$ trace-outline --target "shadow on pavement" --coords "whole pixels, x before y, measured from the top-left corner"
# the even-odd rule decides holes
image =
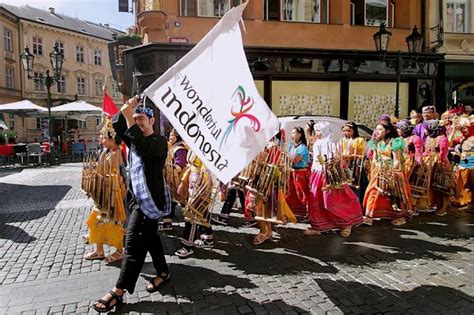
[[[336,306],[345,314],[354,313],[362,313],[366,314],[395,312],[393,313],[428,314],[440,314],[449,312],[454,314],[471,314],[474,310],[474,298],[462,292],[452,288],[442,286],[422,285],[410,291],[402,291],[386,289],[372,284],[364,284],[356,282],[348,282],[340,280],[320,279],[315,280],[315,281]]]
[[[247,273],[266,274],[295,274],[305,271],[321,273],[334,273],[338,271],[331,266],[329,262],[336,262],[353,265],[368,265],[381,262],[390,263],[399,260],[427,259],[436,260],[448,260],[447,255],[463,252],[471,252],[467,248],[453,244],[444,244],[437,239],[438,235],[447,235],[458,236],[468,239],[472,229],[468,226],[465,231],[456,229],[453,222],[458,222],[451,218],[446,227],[415,222],[411,222],[401,227],[394,227],[388,222],[381,221],[375,223],[373,227],[363,226],[354,228],[352,235],[348,238],[344,238],[335,233],[325,233],[321,236],[304,236],[301,229],[294,229],[291,225],[281,226],[276,229],[280,235],[280,239],[271,241],[255,247],[251,243],[253,235],[229,231],[225,229],[214,230],[214,236],[216,243],[212,250],[197,249],[192,257],[207,260],[217,259],[221,261],[230,263],[237,268]],[[166,237],[175,238],[176,248],[180,247],[177,239],[181,234],[182,228],[180,227]],[[261,260],[274,262],[271,266],[260,264]],[[456,230],[448,232],[449,228]]]
[[[36,237],[30,235],[22,229],[12,225],[5,224],[0,220],[0,239],[8,239],[16,243],[30,243],[36,241]]]
[[[164,285],[158,293],[154,293],[153,299],[156,298],[156,302],[146,301],[135,303],[125,303],[117,309],[117,313],[141,312],[164,313],[173,311],[173,307],[177,313],[217,313],[224,314],[228,307],[232,314],[237,311],[234,306],[236,305],[249,308],[248,313],[255,312],[254,308],[265,308],[267,312],[276,311],[280,313],[283,311],[287,312],[293,311],[299,313],[305,312],[304,310],[287,304],[281,300],[278,300],[258,303],[241,295],[237,292],[238,288],[245,292],[248,289],[252,289],[257,287],[251,280],[228,274],[223,274],[213,270],[192,265],[174,264],[170,264],[171,281]],[[147,263],[144,268],[144,271],[154,275],[154,270],[151,263]],[[167,298],[180,299],[179,304],[174,301],[167,300]],[[147,281],[152,279],[152,277],[144,276]],[[175,307],[170,305],[174,303]]]
[[[281,236],[280,242],[263,244],[262,248],[275,248],[282,247],[290,252],[299,253],[306,256],[318,258],[327,262],[333,261],[358,265],[370,264],[380,262],[394,262],[398,260],[427,259],[446,260],[446,254],[454,254],[460,252],[470,252],[469,249],[451,244],[444,244],[432,237],[439,237],[441,227],[412,222],[400,227],[394,227],[388,222],[377,222],[372,226],[362,226],[353,229],[352,235],[348,238],[343,238],[335,233],[326,233],[321,236],[300,236],[302,231],[284,227],[277,228]],[[467,238],[470,237],[458,230],[457,235]],[[449,223],[446,229],[454,229],[454,223]],[[362,261],[352,258],[362,256]],[[456,231],[450,232],[456,235]]]
[[[170,263],[169,268],[171,276],[170,281],[164,285],[160,292],[163,294],[172,294],[172,295],[188,297],[193,294],[202,292],[211,288],[223,287],[227,285],[231,285],[235,288],[255,288],[256,286],[252,281],[246,278],[242,278],[232,275],[219,273],[211,269],[198,266],[196,263],[189,260],[189,265]],[[141,274],[148,281],[155,277],[156,273],[152,263],[146,263],[141,271],[147,275]],[[138,291],[145,288],[136,288]]]
[[[274,313],[283,314],[282,309],[289,314],[308,314],[310,313],[296,306],[289,305],[282,300],[258,303],[252,300],[235,293],[226,294],[212,292],[203,299],[195,300],[188,302],[183,301],[179,303],[173,302],[165,302],[157,301],[155,302],[147,301],[129,304],[129,303],[122,304],[116,311],[117,314],[128,314],[132,312],[160,314],[172,313],[179,314],[235,314],[239,312],[235,304],[243,308],[243,313],[252,314],[256,314],[255,309],[261,310],[260,313],[265,314],[270,314]]]
[[[2,168],[4,167],[0,168],[0,178],[2,178],[13,174],[17,174],[22,172],[23,170],[23,168]]]
[[[72,187],[63,185],[57,186],[47,185],[49,186],[34,186],[20,185],[0,183],[0,239],[8,239],[17,243],[29,243],[37,240],[19,227],[7,223],[12,223],[25,222],[39,219],[47,215],[50,211],[54,209]],[[47,203],[47,210],[44,209],[44,203]],[[6,213],[3,211],[9,211]]]
[[[229,263],[231,267],[241,270],[248,274],[274,275],[281,274],[298,274],[302,272],[329,273],[337,273],[337,269],[320,261],[316,255],[309,257],[305,257],[299,253],[285,252],[278,243],[271,245],[272,249],[267,251],[265,247],[254,247],[251,243],[253,235],[242,233],[235,233],[224,230],[214,231],[215,246],[211,249],[195,249],[195,253],[188,260],[196,259],[207,260],[211,261],[215,259],[224,262]],[[169,245],[166,249],[167,254],[173,255],[175,249],[181,247],[178,237],[182,235],[182,227],[175,228],[173,232],[163,237],[174,238],[175,246],[170,253]],[[271,266],[261,262],[272,262]]]
[[[453,240],[465,240],[474,237],[474,213],[471,213],[459,211],[461,214],[455,217],[451,215],[440,217],[436,216],[433,214],[421,214],[414,220],[413,224],[417,226],[423,232],[432,237],[438,237]]]
[[[308,237],[312,243],[312,246],[308,246],[308,240],[296,242],[289,241],[295,236],[295,231],[288,229],[279,229],[282,235],[282,240],[273,246],[284,247],[287,251],[298,253],[312,257],[316,257],[324,261],[329,262],[333,261],[355,265],[367,265],[380,262],[389,263],[399,260],[427,259],[436,260],[447,260],[446,255],[453,254],[460,252],[470,252],[470,250],[460,246],[442,244],[438,239],[433,239],[418,226],[417,227],[405,226],[396,228],[388,224],[375,227],[362,227],[355,229],[350,237],[346,239],[336,234]]]

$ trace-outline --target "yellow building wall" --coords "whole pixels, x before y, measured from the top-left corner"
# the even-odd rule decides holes
[[[60,98],[73,101],[78,93],[77,88],[76,78],[82,76],[86,79],[85,94],[77,96],[79,100],[101,107],[103,96],[96,93],[95,80],[101,78],[108,86],[108,93],[119,107],[122,103],[122,96],[119,92],[115,98],[112,94],[113,79],[108,56],[108,41],[85,34],[65,30],[25,20],[21,20],[15,29],[14,44],[16,50],[13,55],[18,59],[18,69],[15,73],[20,96],[16,100],[0,98],[0,104],[8,103],[22,99],[27,99],[38,105],[47,107],[47,95],[46,88],[42,91],[34,91],[34,81],[26,78],[26,74],[19,63],[19,54],[23,52],[18,51],[19,47],[29,47],[32,53],[33,36],[39,36],[43,42],[43,55],[35,55],[34,64],[34,71],[41,70],[44,74],[48,68],[52,76],[52,70],[49,56],[57,40],[64,44],[64,60],[62,73],[66,80],[66,92],[58,93],[56,83],[51,88],[53,106],[59,105]],[[18,141],[25,141],[30,142],[41,137],[41,129],[37,128],[36,118],[21,118],[15,115],[15,132],[17,132]],[[81,138],[87,140],[98,138],[96,118],[92,117],[87,120],[86,127],[80,129]],[[76,62],[76,45],[84,46],[84,63]],[[94,65],[94,49],[100,49],[102,53],[102,65]],[[3,64],[0,63],[0,90],[5,78]],[[55,131],[64,131],[64,126]],[[60,126],[59,121],[52,126]],[[18,43],[18,31],[21,35]],[[8,121],[8,115],[4,116]]]
[[[264,97],[264,81],[262,80],[256,80],[255,83],[257,89],[259,93],[262,98]]]
[[[4,104],[10,102],[18,101],[21,97],[20,64],[18,46],[18,24],[12,20],[14,17],[6,14],[0,14],[0,91],[0,104]],[[6,71],[7,67],[13,68],[14,72],[13,76],[14,80],[13,88],[7,87],[6,78]],[[12,51],[7,51],[5,48],[5,39],[4,32],[6,28],[12,32],[12,38],[11,45]]]
[[[272,111],[277,115],[321,115],[340,116],[340,82],[306,81],[272,81]]]
[[[374,128],[377,122],[378,118],[381,114],[387,114],[394,115],[395,109],[396,83],[368,82],[351,82],[349,89],[349,98],[348,119],[363,124],[369,127]],[[400,83],[399,112],[399,117],[404,118],[408,116],[408,83]]]

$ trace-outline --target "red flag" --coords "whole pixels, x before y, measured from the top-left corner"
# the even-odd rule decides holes
[[[102,111],[107,115],[110,117],[114,115],[119,111],[116,105],[109,95],[108,95],[107,91],[104,90],[104,94]]]
[[[104,87],[104,89],[103,93],[104,93],[103,103],[102,112],[108,116],[109,118],[119,112],[119,111],[116,105],[107,92]],[[122,142],[123,145],[121,146],[124,157],[126,161],[127,159],[128,154],[126,145]]]

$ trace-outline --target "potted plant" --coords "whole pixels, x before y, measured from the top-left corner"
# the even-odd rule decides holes
[[[119,45],[132,46],[136,46],[141,44],[142,39],[140,35],[136,34],[121,34],[117,36],[117,42]]]
[[[16,132],[9,130],[7,131],[6,132],[6,138],[8,138],[8,143],[12,143],[12,144],[16,143]]]
[[[7,141],[6,140],[7,136],[6,135],[6,131],[0,131],[0,145],[5,145]]]

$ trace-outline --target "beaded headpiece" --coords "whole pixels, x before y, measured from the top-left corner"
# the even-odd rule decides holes
[[[436,107],[433,105],[428,105],[430,106],[425,106],[422,108],[422,112],[425,113],[435,113],[436,111]]]
[[[154,117],[154,110],[151,108],[146,107],[142,105],[141,105],[137,107],[136,106],[134,113],[135,114],[144,114],[150,118]]]
[[[110,139],[114,139],[116,135],[116,132],[114,128],[113,127],[111,119],[110,119],[106,117],[104,121],[103,126],[101,130],[101,134],[105,137],[109,138]]]
[[[412,130],[414,126],[412,125],[408,119],[404,119],[397,122],[396,126],[404,135],[408,133]]]
[[[433,131],[437,130],[440,126],[440,121],[437,119],[433,119],[431,120],[427,120],[426,123],[426,129],[430,130],[428,131]]]

